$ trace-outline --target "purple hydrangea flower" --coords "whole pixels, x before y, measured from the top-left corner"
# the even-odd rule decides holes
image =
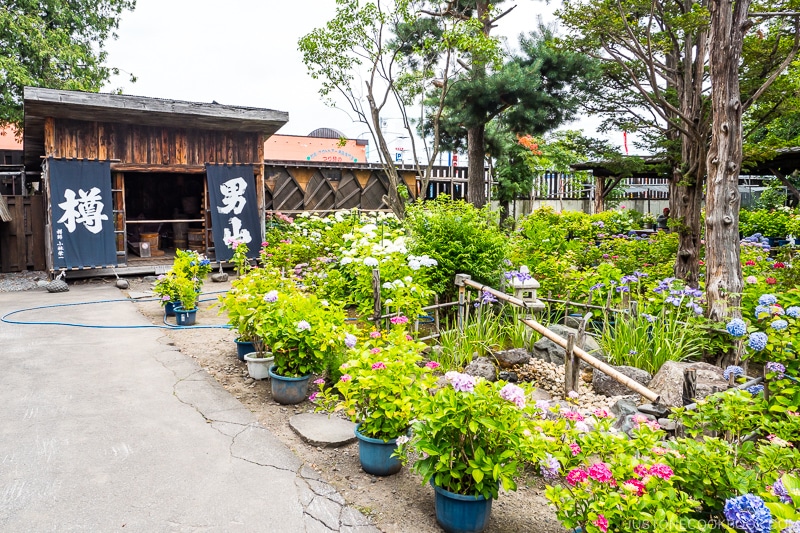
[[[474,392],[475,378],[471,375],[459,373],[460,372],[450,371],[445,374],[445,378],[450,382],[455,390],[459,392]]]
[[[780,363],[776,362],[768,362],[766,365],[766,369],[770,372],[777,374],[777,379],[783,378],[786,369],[784,365]]]
[[[264,295],[264,301],[271,303],[277,302],[278,298],[278,292],[277,290],[273,290],[268,292]]]
[[[345,336],[345,341],[344,339],[345,345],[349,348],[354,348],[357,342],[357,339],[355,335],[348,333]]]
[[[772,491],[783,503],[790,504],[792,503],[792,500],[787,491],[780,478],[773,483],[772,487]]]
[[[748,347],[756,351],[762,351],[766,346],[768,341],[768,337],[765,333],[761,332],[754,332],[749,336],[748,343]]]
[[[515,403],[521,409],[525,407],[526,403],[524,390],[522,388],[511,383],[507,383],[499,392],[500,397],[508,401]]]
[[[548,453],[545,459],[540,462],[540,471],[542,475],[546,480],[551,481],[558,479],[559,475],[560,468],[560,464],[558,460]]]
[[[729,498],[726,502],[724,508],[724,515],[729,525],[735,528],[742,530],[747,533],[769,533],[772,525],[772,518],[770,510],[767,508],[763,500],[757,496],[750,494],[746,494],[735,498]]]
[[[298,331],[310,331],[311,327],[310,323],[304,320],[302,320],[298,322],[296,327]]]
[[[726,329],[731,336],[735,337],[743,337],[746,333],[746,323],[742,319],[736,318],[726,324]]]

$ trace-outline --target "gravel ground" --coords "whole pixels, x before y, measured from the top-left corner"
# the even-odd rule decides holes
[[[49,278],[47,273],[42,271],[24,271],[20,273],[0,273],[0,292],[11,292],[32,290],[39,288],[38,281],[49,282]]]

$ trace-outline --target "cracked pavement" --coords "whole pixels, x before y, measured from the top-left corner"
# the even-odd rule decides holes
[[[253,414],[196,364],[169,344],[162,330],[152,328],[108,329],[0,323],[0,406],[0,530],[5,531],[176,531],[378,532],[359,511],[347,505],[342,496],[256,420]],[[131,303],[115,302],[37,310],[15,315],[11,319],[30,321],[61,321],[98,325],[150,326]],[[14,310],[54,304],[119,299],[122,294],[108,282],[73,285],[68,293],[51,294],[40,290],[0,294],[0,316]]]

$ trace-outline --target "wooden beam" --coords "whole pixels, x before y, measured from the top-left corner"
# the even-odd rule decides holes
[[[205,166],[201,165],[161,165],[147,164],[125,163],[111,163],[111,170],[118,172],[142,172],[165,173],[205,174]]]

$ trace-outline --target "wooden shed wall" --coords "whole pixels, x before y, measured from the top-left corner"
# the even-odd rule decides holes
[[[107,160],[118,160],[123,164],[156,165],[179,165],[200,166],[207,162],[235,164],[257,164],[263,160],[263,146],[262,137],[259,133],[210,131],[158,126],[142,126],[118,123],[90,122],[66,119],[48,118],[45,123],[45,155],[60,158],[79,158]]]

